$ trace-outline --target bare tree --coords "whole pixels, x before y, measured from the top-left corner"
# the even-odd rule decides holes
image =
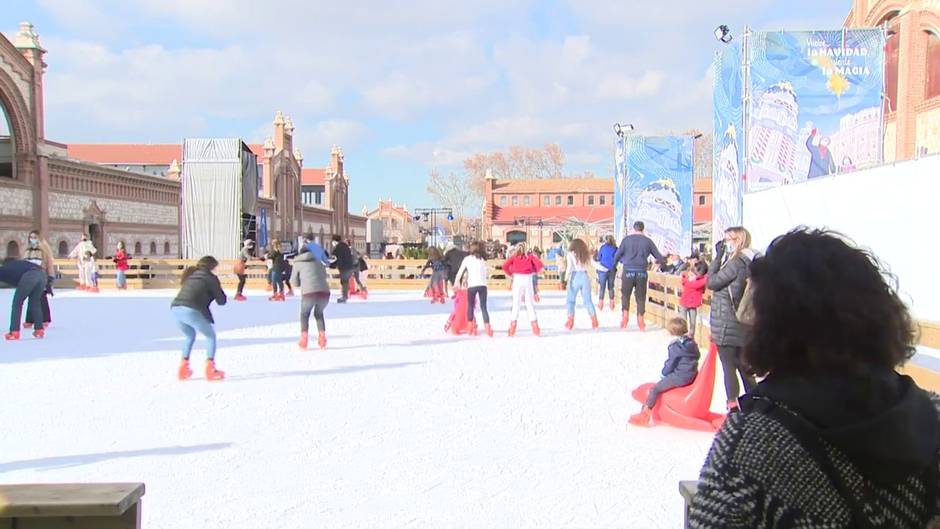
[[[533,179],[556,178],[562,177],[566,161],[564,153],[558,144],[547,144],[541,148],[529,148],[518,146],[512,146],[506,151],[496,151],[488,153],[477,153],[472,155],[464,161],[464,168],[470,180],[470,184],[482,195],[485,175],[489,170],[496,179]]]
[[[443,174],[435,169],[430,172],[427,189],[439,205],[453,210],[454,220],[452,224],[452,233],[463,233],[467,211],[474,206],[479,210],[481,194],[472,184],[472,177],[468,174],[458,174],[454,172]]]

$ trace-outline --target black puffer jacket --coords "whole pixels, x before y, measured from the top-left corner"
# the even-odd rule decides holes
[[[227,298],[216,275],[200,267],[190,275],[182,284],[176,297],[171,304],[171,307],[180,306],[188,307],[199,311],[207,318],[209,322],[214,323],[209,307],[213,300],[220,306],[226,304]]]
[[[715,258],[710,265],[708,273],[707,288],[713,291],[710,307],[710,323],[711,341],[720,346],[731,346],[740,347],[744,345],[744,330],[736,317],[736,311],[744,292],[751,262],[756,253],[750,249],[745,249],[739,255],[732,257],[722,266],[719,257]]]

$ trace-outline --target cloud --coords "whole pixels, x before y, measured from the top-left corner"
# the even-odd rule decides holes
[[[666,78],[666,73],[659,71],[652,71],[644,73],[639,79],[631,79],[621,75],[617,74],[612,75],[600,83],[597,88],[597,96],[603,98],[626,99],[655,95],[659,92]]]

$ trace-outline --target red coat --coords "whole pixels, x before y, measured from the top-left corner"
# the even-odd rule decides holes
[[[516,274],[532,274],[540,272],[544,266],[542,262],[534,255],[526,255],[521,257],[513,255],[502,266],[503,271],[509,276]]]
[[[706,287],[707,279],[707,275],[699,276],[693,279],[689,279],[684,273],[681,280],[682,290],[680,301],[681,306],[688,308],[699,308],[703,303],[703,298]]]
[[[117,269],[125,271],[129,269],[128,260],[128,256],[124,250],[118,249],[115,253],[113,260],[115,264]]]

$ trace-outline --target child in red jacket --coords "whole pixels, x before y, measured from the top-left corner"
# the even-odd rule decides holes
[[[681,279],[682,293],[680,299],[680,311],[687,322],[690,336],[694,336],[696,330],[698,309],[703,303],[703,298],[706,287],[707,279],[707,266],[702,260],[696,263],[691,275],[687,272],[682,274]]]
[[[509,257],[502,267],[507,276],[511,278],[512,282],[513,303],[512,308],[512,318],[509,330],[509,336],[515,335],[520,306],[524,301],[531,324],[533,332],[536,336],[541,335],[534,306],[534,294],[533,275],[539,273],[544,267],[543,263],[533,254],[527,254],[525,243],[518,243],[512,256]]]

